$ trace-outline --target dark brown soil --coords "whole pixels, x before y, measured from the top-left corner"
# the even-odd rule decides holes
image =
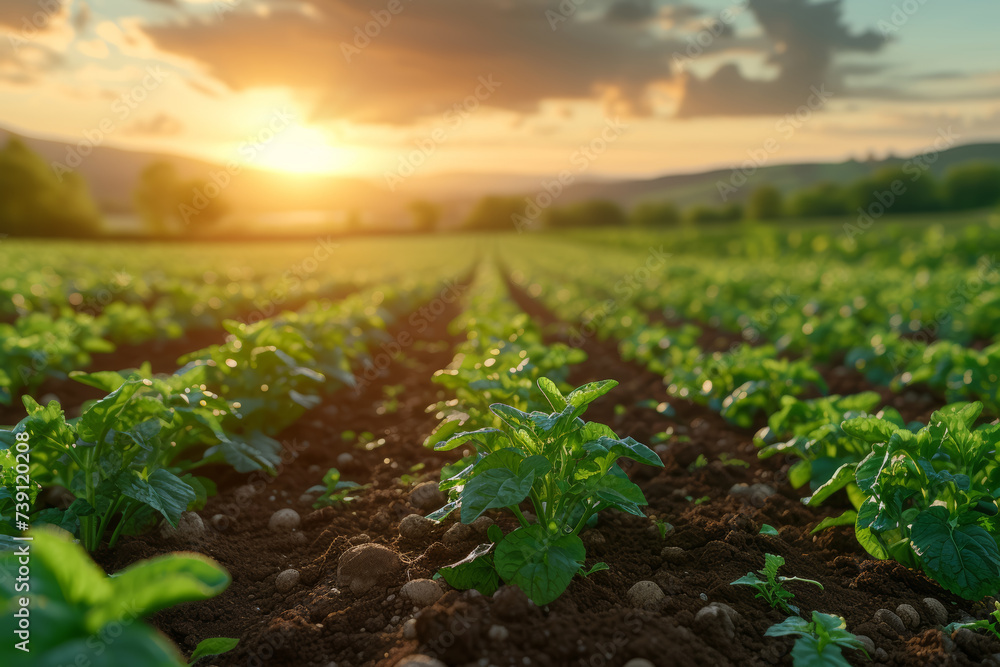
[[[402,539],[397,530],[401,518],[417,511],[399,477],[409,473],[436,480],[441,464],[457,457],[427,451],[420,444],[437,422],[424,408],[445,396],[431,381],[432,373],[450,363],[456,338],[446,331],[453,312],[441,315],[390,368],[386,377],[357,396],[341,392],[282,435],[289,461],[276,477],[220,475],[220,492],[201,513],[210,532],[200,541],[183,543],[156,533],[124,539],[117,549],[96,555],[108,572],[165,551],[192,549],[214,557],[234,575],[231,587],[216,599],[160,612],[153,623],[187,651],[209,636],[240,637],[238,649],[213,661],[218,665],[328,666],[393,665],[412,653],[435,657],[449,665],[622,665],[632,658],[646,658],[655,665],[790,665],[791,640],[764,638],[765,629],[786,617],[752,596],[752,590],[728,583],[763,564],[765,552],[785,556],[787,573],[821,581],[825,591],[806,584],[789,584],[804,615],[816,610],[844,615],[851,631],[871,637],[878,649],[874,665],[989,664],[1000,643],[981,636],[948,638],[932,625],[923,598],[932,597],[945,604],[950,620],[983,615],[986,606],[959,600],[922,575],[890,562],[873,561],[854,540],[851,528],[836,528],[813,537],[809,532],[820,519],[844,510],[847,501],[819,510],[804,507],[786,481],[789,460],[757,460],[751,432],[734,427],[704,407],[668,397],[660,377],[620,359],[613,344],[584,341],[589,360],[571,370],[574,384],[612,377],[622,384],[586,415],[646,443],[671,428],[673,435],[658,448],[665,465],[662,470],[635,465],[627,470],[647,494],[649,515],[669,521],[676,529],[663,540],[652,521],[604,512],[597,527],[584,534],[589,564],[603,560],[611,569],[573,582],[562,598],[540,610],[516,589],[502,588],[493,598],[448,589],[437,603],[417,611],[399,592],[406,580],[426,577],[469,552],[482,538],[444,540],[451,519],[420,540]],[[370,541],[387,546],[398,553],[407,567],[360,596],[336,584],[337,559],[352,545]],[[346,479],[372,484],[353,504],[314,511],[298,497],[346,452],[353,456],[352,464],[338,466]],[[918,625],[900,632],[872,619],[879,609],[895,610],[899,604],[910,604],[921,617]],[[301,538],[269,532],[266,522],[275,510],[291,506],[302,515]],[[666,597],[651,609],[638,609],[627,600],[630,587],[642,580],[656,581]],[[737,614],[730,635],[724,623],[696,621],[697,612],[712,602],[728,604]],[[385,443],[369,451],[342,439],[343,430],[370,431]],[[302,579],[288,594],[275,591],[275,577],[288,567],[300,571]],[[405,385],[397,411],[384,411],[381,386]],[[748,496],[730,493],[734,484],[767,484],[777,491]],[[638,405],[647,398],[672,404],[674,417]],[[552,316],[519,293],[523,305],[544,322]],[[491,516],[507,531],[515,522],[500,512]],[[777,538],[757,534],[765,522],[779,529]],[[415,636],[404,638],[404,623],[415,617]],[[852,664],[872,664],[853,651],[848,657]],[[836,391],[858,391],[845,379]],[[746,465],[723,464],[722,453]],[[934,406],[910,409],[913,415]],[[695,466],[700,454],[708,465]]]

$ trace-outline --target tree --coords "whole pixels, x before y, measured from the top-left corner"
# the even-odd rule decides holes
[[[844,188],[834,183],[825,182],[818,184],[795,193],[790,199],[788,206],[788,213],[793,217],[829,217],[845,215],[850,212],[848,195]]]
[[[973,163],[952,168],[946,175],[944,183],[945,198],[949,206],[954,209],[969,209],[990,207],[1000,201],[1000,166],[988,163]]]
[[[141,174],[134,196],[136,208],[153,234],[160,235],[182,230],[195,223],[201,226],[211,225],[224,217],[229,210],[228,204],[221,194],[221,188],[218,184],[202,179],[182,180],[175,166],[167,161],[158,161],[148,166]]]
[[[592,200],[565,207],[550,209],[546,211],[545,220],[546,226],[557,228],[586,227],[615,226],[624,226],[628,221],[627,215],[617,203],[607,200]]]
[[[647,202],[637,205],[631,214],[633,224],[646,227],[663,226],[670,226],[679,224],[681,220],[681,215],[679,210],[673,202],[666,201],[662,202]]]
[[[891,166],[882,168],[869,177],[859,180],[850,189],[850,211],[853,212],[860,208],[867,211],[881,207],[884,212],[901,213],[918,213],[939,210],[943,203],[939,185],[929,170],[921,170],[908,167]]]
[[[492,230],[519,229],[537,224],[537,221],[527,218],[526,213],[526,203],[524,198],[504,196],[485,196],[477,203],[468,216],[464,224],[466,228],[473,229]]]
[[[20,139],[12,137],[0,152],[0,233],[16,236],[56,236],[77,237],[94,235],[101,230],[101,217],[83,179],[75,172],[62,172],[58,175]]]
[[[424,200],[415,200],[409,206],[409,210],[413,218],[414,230],[421,232],[431,232],[436,229],[440,221],[442,211],[440,206],[431,202]]]
[[[779,190],[773,186],[766,185],[755,190],[751,195],[747,205],[746,215],[748,220],[763,221],[774,220],[782,217],[784,210],[783,196]]]

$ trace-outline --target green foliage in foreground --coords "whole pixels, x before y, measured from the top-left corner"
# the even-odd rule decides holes
[[[473,441],[479,455],[473,463],[440,485],[455,500],[431,517],[440,518],[459,508],[462,523],[470,523],[489,509],[506,508],[516,515],[521,526],[505,536],[495,526],[490,532],[491,544],[480,545],[465,559],[441,570],[441,575],[456,589],[474,588],[485,594],[493,594],[501,581],[520,587],[537,605],[547,604],[561,595],[577,573],[586,575],[597,570],[584,571],[585,548],[579,534],[597,512],[611,507],[644,518],[641,506],[647,504],[642,493],[616,462],[621,457],[662,468],[662,462],[653,451],[631,438],[620,439],[609,427],[580,419],[589,404],[615,387],[617,382],[610,380],[585,385],[564,396],[552,381],[542,377],[537,384],[555,411],[526,413],[503,404],[494,404],[491,409],[502,421],[502,428],[488,428],[455,436],[435,448],[446,451]],[[529,498],[537,518],[531,523],[517,506]]]
[[[23,543],[29,551],[30,578],[18,585],[17,577],[20,556],[17,551],[6,551],[0,558],[0,630],[6,639],[0,646],[0,663],[8,667],[55,667],[61,665],[87,664],[93,667],[119,667],[123,664],[150,667],[175,667],[186,664],[176,647],[164,636],[142,621],[144,617],[180,603],[209,599],[224,591],[231,581],[229,574],[214,561],[198,554],[178,553],[139,562],[108,578],[67,535],[58,529],[48,528],[32,531],[33,541]],[[222,653],[235,647],[236,639],[214,638],[201,642],[192,658]],[[21,634],[19,611],[24,608],[19,601],[28,594],[32,600],[28,608],[29,632]],[[21,651],[15,644],[25,641],[30,652]]]
[[[861,641],[854,635],[846,630],[846,623],[843,618],[814,611],[811,622],[797,616],[790,617],[783,622],[773,625],[765,632],[765,636],[773,637],[794,636],[798,637],[791,652],[794,667],[849,667],[850,663],[843,657],[842,648],[859,650],[867,654]]]
[[[805,503],[815,505],[854,481],[863,498],[855,517],[856,536],[861,545],[876,558],[896,560],[909,567],[920,568],[950,592],[975,601],[1000,589],[1000,527],[997,500],[1000,495],[1000,459],[996,456],[1000,438],[1000,424],[994,423],[973,428],[983,409],[982,403],[952,404],[932,414],[928,425],[914,432],[891,421],[874,417],[860,417],[843,422],[844,431],[871,444],[872,450],[860,463],[846,463]]]

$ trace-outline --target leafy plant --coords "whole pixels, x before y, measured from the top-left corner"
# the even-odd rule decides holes
[[[106,397],[86,406],[80,417],[69,420],[55,400],[43,408],[27,395],[23,399],[29,415],[11,431],[0,431],[0,449],[13,450],[20,440],[30,442],[31,480],[45,486],[63,486],[77,497],[67,510],[51,508],[33,512],[31,523],[51,523],[78,534],[85,549],[96,550],[109,530],[111,547],[124,530],[139,530],[158,514],[175,527],[182,511],[202,505],[215,486],[209,479],[195,476],[192,471],[208,463],[227,462],[240,472],[270,467],[279,461],[280,444],[263,436],[245,439],[233,438],[222,429],[221,419],[235,410],[232,405],[203,387],[203,369],[191,369],[182,375],[147,378],[141,372],[128,375],[106,372],[75,376],[81,382],[111,391]],[[0,512],[5,520],[12,517],[0,493]],[[17,489],[8,485],[6,494],[13,497]],[[3,530],[9,533],[14,526],[6,525]]]
[[[806,503],[814,505],[853,481],[864,495],[855,520],[855,534],[860,544],[876,558],[892,558],[910,567],[919,567],[946,589],[967,599],[979,599],[1000,589],[1000,549],[997,542],[999,532],[997,499],[1000,495],[1000,462],[996,454],[1000,436],[1000,424],[991,424],[972,429],[984,406],[979,403],[950,405],[932,414],[928,425],[914,432],[877,417],[862,417],[846,421],[842,428],[856,437],[871,443],[872,451],[862,462],[842,465],[828,483],[818,489]]]
[[[784,587],[784,583],[797,581],[814,584],[823,590],[822,584],[816,581],[797,577],[788,577],[779,575],[778,571],[785,563],[784,557],[772,554],[765,554],[765,566],[757,572],[750,572],[746,575],[734,581],[729,585],[746,585],[754,587],[757,591],[755,597],[763,599],[773,608],[780,608],[789,613],[798,614],[798,608],[789,602],[795,595]]]
[[[770,637],[797,636],[791,655],[795,667],[849,667],[850,663],[844,657],[842,653],[843,648],[863,651],[867,657],[864,645],[856,636],[846,630],[846,622],[842,617],[812,611],[812,623],[798,616],[793,616],[780,623],[771,626],[764,634]]]
[[[959,622],[952,623],[942,628],[945,633],[950,634],[959,628],[966,628],[972,630],[985,630],[991,633],[998,639],[1000,639],[1000,602],[995,602],[995,610],[989,614],[987,618],[965,623]]]
[[[455,588],[475,588],[484,593],[495,589],[501,579],[522,589],[537,605],[547,604],[561,595],[576,574],[581,572],[586,554],[579,533],[598,512],[611,507],[644,518],[640,506],[647,504],[641,491],[616,463],[620,457],[655,466],[663,465],[654,452],[631,438],[620,439],[609,427],[581,419],[588,405],[618,384],[610,380],[585,385],[564,396],[550,379],[540,378],[537,385],[555,412],[524,412],[503,404],[493,404],[490,409],[502,421],[502,428],[487,428],[454,436],[435,448],[444,452],[473,441],[477,451],[475,460],[441,485],[454,499],[431,517],[440,518],[457,509],[463,523],[470,523],[488,509],[507,508],[516,516],[521,526],[504,536],[498,528],[490,531],[491,544],[480,545],[464,560],[440,571],[443,577]],[[531,523],[518,506],[529,499],[536,518]]]
[[[313,505],[314,508],[320,508],[337,504],[351,502],[355,498],[351,494],[366,488],[371,485],[362,486],[355,482],[349,481],[342,481],[340,473],[337,468],[331,468],[323,475],[322,484],[316,485],[307,489],[306,494],[321,493]]]
[[[109,577],[61,530],[49,527],[31,531],[32,542],[23,542],[30,555],[31,634],[20,628],[15,614],[26,591],[16,583],[20,555],[11,549],[0,555],[2,606],[0,630],[7,639],[0,646],[0,662],[8,667],[31,667],[39,665],[88,664],[94,667],[117,667],[121,665],[141,665],[145,667],[178,667],[187,663],[166,637],[140,620],[158,611],[185,602],[210,599],[220,593],[231,583],[229,574],[212,560],[198,554],[171,554],[137,563]],[[215,639],[200,644],[201,656],[232,649],[236,640]],[[21,641],[31,652],[20,651],[15,645]]]

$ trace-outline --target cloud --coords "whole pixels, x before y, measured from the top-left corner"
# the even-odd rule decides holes
[[[553,30],[545,11],[559,11],[559,3],[551,0],[423,0],[402,3],[401,14],[378,13],[386,25],[380,26],[370,13],[388,4],[349,0],[318,0],[313,3],[318,20],[274,2],[268,15],[239,11],[223,15],[221,19],[201,21],[183,17],[170,24],[146,26],[145,32],[160,50],[196,59],[213,76],[235,90],[284,85],[315,101],[315,116],[376,123],[408,123],[419,117],[441,114],[474,93],[480,77],[493,77],[502,84],[488,99],[489,106],[530,113],[545,99],[612,99],[636,110],[644,109],[648,87],[672,77],[669,56],[681,46],[676,40],[658,36],[643,22],[582,21],[570,16]]]
[[[532,113],[546,100],[599,100],[617,112],[644,115],[653,113],[653,93],[667,84],[681,93],[678,116],[748,115],[778,113],[795,109],[810,95],[810,88],[841,79],[832,70],[835,53],[854,51],[872,53],[882,49],[886,39],[871,30],[855,34],[841,22],[841,0],[750,0],[749,7],[764,33],[735,34],[730,25],[715,20],[723,29],[704,50],[715,58],[731,53],[733,60],[705,79],[692,76],[676,81],[671,59],[689,47],[688,37],[705,30],[703,8],[687,2],[665,3],[661,0],[596,0],[576,11],[577,4],[563,0],[319,0],[306,4],[292,0],[262,0],[256,3],[214,4],[200,10],[188,1],[167,20],[143,26],[144,37],[160,52],[192,60],[209,76],[234,91],[284,86],[312,107],[311,120],[337,119],[363,123],[403,125],[442,114],[475,94],[482,76],[501,83],[482,104],[519,113]],[[778,75],[771,79],[747,79],[735,63],[754,54],[765,56]]]
[[[779,72],[773,80],[756,80],[746,78],[734,63],[724,65],[708,78],[688,77],[678,116],[687,117],[720,115],[735,116],[783,113],[799,107],[811,93],[811,89],[830,82],[834,55],[840,52],[856,52],[873,53],[882,49],[887,38],[871,30],[854,34],[841,21],[841,0],[826,0],[814,4],[804,0],[750,0],[749,6],[773,47],[767,62]]]
[[[159,113],[154,116],[148,118],[136,120],[125,129],[125,133],[131,135],[156,136],[163,137],[177,135],[184,129],[183,123],[173,116],[165,113]]]
[[[20,31],[29,32],[33,30],[45,30],[54,19],[61,16],[66,10],[64,0],[1,0],[0,5],[0,25],[14,28]]]

